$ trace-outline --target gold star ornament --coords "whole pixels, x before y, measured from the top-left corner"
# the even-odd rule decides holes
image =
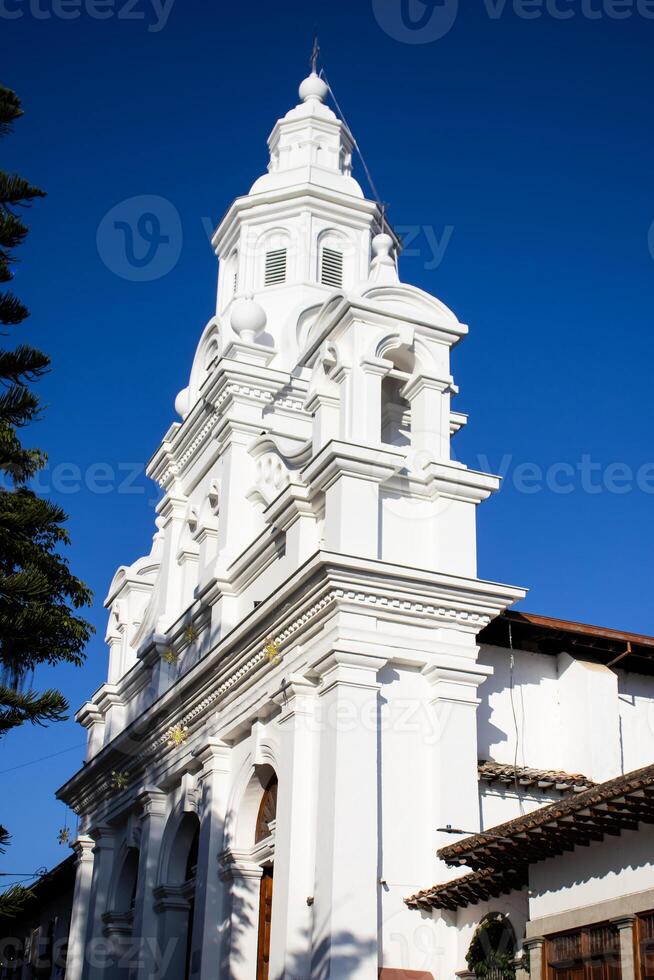
[[[265,656],[271,664],[276,665],[281,662],[282,658],[279,645],[274,639],[268,639],[265,644],[264,649]]]
[[[179,747],[183,745],[188,738],[188,727],[180,724],[179,724],[170,729],[168,736],[169,743],[174,747]]]
[[[116,791],[121,791],[127,787],[129,780],[128,772],[123,771],[112,771],[111,780],[112,788]]]

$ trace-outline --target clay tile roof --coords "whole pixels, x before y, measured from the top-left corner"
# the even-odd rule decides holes
[[[654,764],[594,786],[479,834],[467,837],[438,851],[438,856],[450,866],[468,865],[474,873],[421,892],[405,900],[410,907],[457,908],[526,885],[530,865],[589,843],[603,840],[607,834],[617,836],[624,830],[636,830],[640,822],[654,823]]]
[[[543,789],[553,789],[563,792],[571,791],[578,792],[592,787],[596,784],[581,774],[574,774],[553,770],[547,770],[494,762],[490,760],[480,760],[478,766],[479,780],[489,783],[500,783],[504,785],[514,785],[516,781],[520,787],[533,787]]]
[[[525,887],[528,883],[528,868],[515,868],[509,867],[501,871],[497,869],[489,869],[465,875],[452,881],[437,885],[431,888],[423,890],[405,900],[408,908],[428,910],[432,908],[454,910],[501,895],[507,892]]]

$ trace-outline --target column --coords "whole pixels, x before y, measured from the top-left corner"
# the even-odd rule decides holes
[[[450,461],[450,393],[451,379],[442,379],[424,372],[412,377],[402,389],[402,396],[411,403],[411,446],[414,454],[422,453],[434,457],[439,461]]]
[[[306,400],[304,408],[313,416],[312,435],[313,455],[331,440],[339,438],[341,424],[340,415],[340,401],[339,397],[316,391]]]
[[[94,859],[93,850],[95,843],[91,836],[79,836],[73,846],[77,860],[77,866],[68,943],[68,949],[66,973],[67,980],[81,980],[85,957],[89,907],[91,892]]]
[[[115,833],[111,826],[99,826],[91,829],[91,836],[94,841],[94,858],[92,882],[88,913],[89,921],[87,935],[88,950],[87,959],[87,966],[83,972],[83,976],[92,980],[105,976],[105,972],[108,962],[110,945],[104,935],[103,915],[109,910],[109,892],[114,863]]]
[[[362,358],[360,363],[361,371],[353,371],[349,378],[352,391],[352,414],[349,420],[349,437],[356,443],[367,445],[379,445],[381,441],[382,380],[393,368],[393,362],[381,358]]]
[[[545,980],[546,974],[544,967],[544,951],[545,939],[542,937],[532,937],[523,941],[523,949],[527,951],[529,958],[529,976],[530,980]]]
[[[613,925],[617,927],[619,934],[621,969],[621,976],[622,980],[635,980],[637,973],[635,958],[635,947],[634,930],[636,919],[635,915],[631,914],[618,917],[610,920]]]
[[[153,892],[157,883],[158,867],[166,813],[166,794],[156,789],[148,789],[139,795],[138,800],[142,813],[139,864],[135,901],[133,935],[135,942],[135,955],[138,948],[138,966],[133,976],[148,978],[156,974],[156,963],[160,961],[160,945],[158,931],[158,919]]]
[[[279,783],[275,837],[275,854],[270,959],[270,977],[310,977],[311,973],[311,948],[312,908],[307,902],[314,890],[316,752],[317,728],[315,716],[316,685],[299,675],[291,675],[283,693],[274,698],[283,710],[278,720],[281,741]]]
[[[242,853],[233,851],[226,855],[223,863],[225,880],[231,884],[231,914],[229,968],[225,975],[232,980],[252,980],[257,974],[258,929],[260,886],[263,870]]]
[[[424,668],[423,672],[432,688],[432,704],[435,715],[435,731],[433,743],[432,776],[434,781],[433,812],[434,829],[450,825],[473,833],[479,829],[479,804],[476,713],[478,704],[477,687],[492,670],[476,663],[472,658],[463,668],[434,664]],[[436,849],[453,842],[453,838],[445,833],[435,836]],[[474,652],[469,647],[464,653]],[[459,649],[460,660],[464,651]],[[445,876],[452,873],[444,869]]]
[[[215,980],[216,976],[228,975],[229,910],[228,906],[229,892],[227,884],[219,874],[219,857],[224,847],[224,829],[230,783],[231,763],[231,748],[219,739],[211,738],[204,747],[194,754],[203,767],[198,777],[200,785],[200,815],[201,823],[196,877],[191,972],[202,980]]]
[[[336,650],[318,669],[323,674],[320,695],[320,736],[317,821],[311,976],[317,980],[377,980],[378,970],[378,716],[378,693],[377,672],[386,662],[382,659]]]

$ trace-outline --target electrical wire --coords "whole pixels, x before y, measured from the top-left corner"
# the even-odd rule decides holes
[[[380,209],[382,231],[389,227],[385,214],[386,206],[382,200],[378,192],[370,171],[367,165],[362,152],[339,104],[335,94],[324,69],[321,69],[320,75],[324,80],[330,93],[339,116],[351,136],[353,145],[359,157],[372,193]]]
[[[521,799],[517,774],[519,743],[519,729],[514,698],[514,681],[515,659],[512,637],[512,632],[511,623],[509,620],[508,625],[509,639],[510,659],[509,663],[510,669],[510,701],[513,718],[515,734],[514,769],[514,784],[516,795],[521,812],[523,808]]]
[[[0,771],[0,774],[4,774],[18,770],[58,756],[71,751],[84,748],[84,743],[80,743],[78,744],[61,750],[17,765]]]

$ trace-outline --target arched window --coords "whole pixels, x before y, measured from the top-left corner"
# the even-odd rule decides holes
[[[491,913],[480,922],[466,956],[466,961],[469,969],[479,980],[515,980],[515,935],[512,925],[506,917],[499,913]]]

